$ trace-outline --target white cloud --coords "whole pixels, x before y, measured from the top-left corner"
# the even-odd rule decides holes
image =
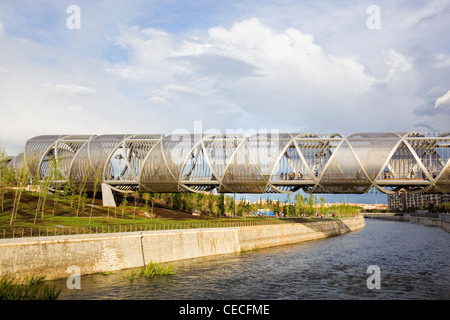
[[[73,96],[74,95],[88,95],[92,94],[96,92],[96,90],[90,87],[85,86],[81,85],[71,84],[60,84],[50,83],[46,83],[43,85],[45,89],[51,93],[56,94],[61,94]]]
[[[62,53],[59,49],[8,36],[3,36],[0,40],[1,49],[0,54],[0,85],[2,89],[0,93],[0,139],[10,154],[17,154],[21,151],[27,139],[43,134],[88,134],[109,133],[119,131],[124,118],[120,113],[125,107],[128,112],[135,112],[136,103],[122,93],[115,80],[111,78],[110,74],[103,71],[110,65],[101,60],[82,57],[68,53]]]
[[[411,62],[403,55],[400,53],[392,49],[391,49],[384,52],[386,65],[390,68],[389,69],[386,76],[386,79],[390,79],[396,76],[397,74],[406,72],[410,70],[411,70],[412,66]]]
[[[406,131],[427,125],[441,130],[448,128],[449,115],[445,113],[446,98],[434,99],[448,89],[448,39],[440,35],[450,26],[443,11],[446,2],[433,2],[411,6],[405,3],[380,2],[382,30],[368,30],[366,26],[366,4],[335,4],[328,2],[305,4],[290,2],[279,5],[255,2],[234,4],[241,9],[237,15],[233,5],[227,6],[220,23],[211,17],[189,29],[190,21],[177,21],[162,15],[161,20],[146,19],[145,5],[138,14],[124,5],[118,12],[105,3],[82,8],[84,25],[78,34],[65,28],[52,30],[34,14],[35,6],[27,7],[24,14],[7,10],[0,16],[8,32],[0,22],[0,104],[0,137],[6,137],[15,145],[37,134],[140,132],[169,133],[177,128],[190,128],[195,120],[203,120],[203,128],[238,129],[277,129],[284,131],[340,132],[344,134],[359,131]],[[30,16],[40,26],[35,35],[20,27]],[[11,138],[9,133],[20,125],[22,131]],[[97,22],[94,15],[99,12],[105,12]],[[196,12],[189,12],[189,19],[195,16]],[[139,25],[131,27],[130,21]],[[1,4],[2,9],[10,5]]]
[[[436,56],[436,61],[433,66],[437,68],[445,67],[449,67],[450,65],[450,55],[442,53]]]
[[[120,65],[111,73],[120,76],[125,80],[135,81],[146,87],[145,94],[154,106],[160,105],[162,109],[168,106],[178,109],[181,118],[180,125],[200,117],[212,126],[231,128],[235,125],[269,127],[282,125],[296,126],[299,121],[310,121],[329,108],[335,109],[330,114],[336,114],[340,111],[349,112],[360,107],[353,102],[349,103],[352,96],[362,94],[368,90],[376,83],[376,79],[366,74],[363,65],[352,57],[336,56],[324,52],[321,46],[314,42],[314,37],[291,27],[282,32],[276,32],[264,25],[257,18],[234,23],[230,28],[216,27],[209,29],[206,36],[173,35],[155,30],[132,28],[124,29],[117,42],[130,53],[130,64]],[[392,59],[391,68],[404,71],[404,65]],[[292,115],[285,121],[279,110]],[[234,110],[238,110],[239,118]],[[311,127],[317,124],[312,122]]]
[[[450,107],[450,90],[443,95],[436,99],[434,106],[435,109],[439,107]]]

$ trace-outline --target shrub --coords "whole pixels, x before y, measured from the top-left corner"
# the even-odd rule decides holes
[[[61,292],[62,289],[57,289],[46,284],[42,284],[43,277],[37,277],[33,276],[31,277],[27,277],[21,282],[16,282],[6,277],[0,277],[0,300],[56,300]]]

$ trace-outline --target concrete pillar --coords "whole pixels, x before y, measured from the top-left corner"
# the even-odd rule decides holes
[[[101,186],[102,194],[103,206],[108,207],[116,207],[116,205],[113,193],[111,188],[108,184],[104,183],[102,183]]]

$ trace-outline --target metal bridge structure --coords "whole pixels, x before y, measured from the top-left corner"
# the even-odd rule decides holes
[[[345,136],[340,134],[288,133],[260,133],[248,136],[237,134],[182,134],[176,135],[142,134],[86,135],[45,135],[32,138],[27,141],[23,152],[12,159],[9,165],[15,169],[26,168],[32,177],[39,180],[52,179],[53,183],[72,183],[91,191],[99,185],[124,193],[133,191],[165,193],[193,192],[244,193],[288,193],[302,190],[307,193],[345,193],[362,194],[374,189],[387,194],[394,193],[402,189],[408,192],[427,193],[450,193],[450,133],[386,132],[382,133],[355,133]]]

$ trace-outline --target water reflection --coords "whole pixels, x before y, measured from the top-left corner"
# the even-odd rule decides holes
[[[167,300],[190,299],[280,299],[284,300],[313,299],[450,299],[449,269],[450,264],[449,233],[437,228],[407,223],[366,219],[366,228],[354,232],[336,237],[292,245],[263,249],[243,253],[185,260],[172,263],[176,269],[176,275],[157,277],[149,279],[144,277],[131,281],[123,277],[127,271],[119,271],[109,275],[93,275],[83,276],[81,280],[81,290],[68,290],[65,286],[65,280],[51,281],[63,290],[59,299],[154,299]],[[381,290],[368,290],[366,283],[369,276],[366,272],[369,265],[379,265],[381,272]]]

